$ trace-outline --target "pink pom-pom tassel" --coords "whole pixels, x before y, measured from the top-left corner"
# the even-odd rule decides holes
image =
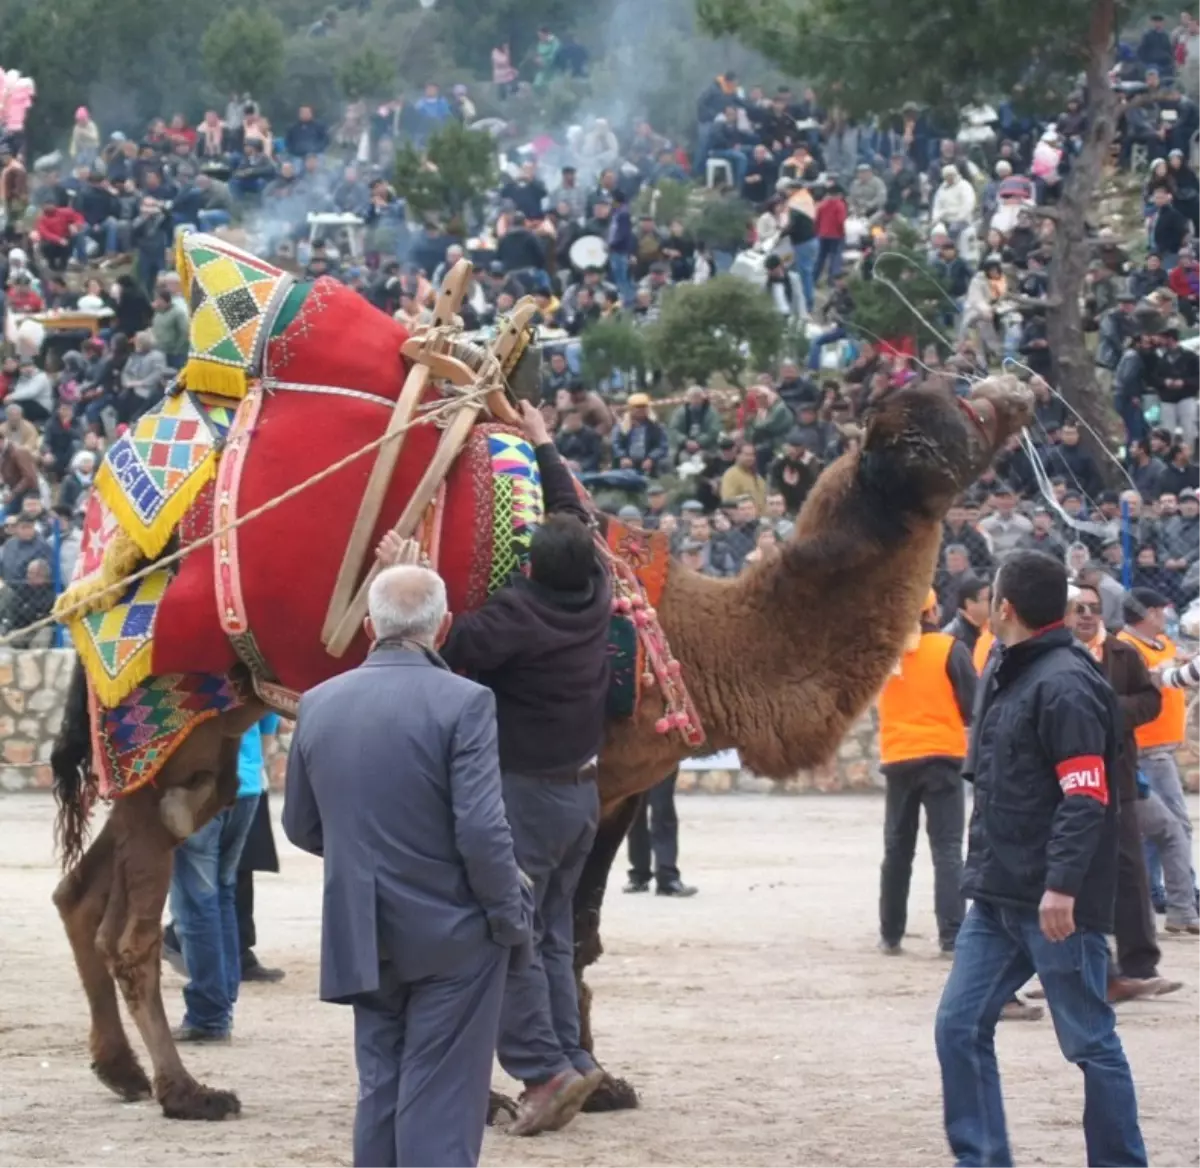
[[[655,724],[655,732],[662,735],[669,733],[672,727],[672,720],[667,717],[660,717]]]

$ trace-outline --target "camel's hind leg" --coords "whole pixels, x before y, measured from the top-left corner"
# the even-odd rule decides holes
[[[116,878],[100,932],[100,944],[148,1051],[154,1069],[154,1092],[167,1118],[206,1120],[222,1119],[240,1112],[240,1104],[234,1092],[213,1090],[196,1082],[184,1067],[173,1039],[162,999],[160,974],[161,918],[170,883],[175,838],[160,819],[160,792],[151,786],[118,800],[109,821],[117,837]]]
[[[591,1020],[592,991],[583,978],[586,968],[597,960],[603,951],[600,936],[600,913],[611,867],[630,827],[642,796],[636,795],[614,806],[603,808],[600,825],[576,892],[574,903],[575,972],[581,1020],[581,1046],[595,1057]],[[613,1077],[606,1072],[604,1080],[584,1104],[583,1111],[594,1112],[637,1108],[639,1103],[636,1091],[626,1080]]]
[[[151,1084],[130,1045],[120,1017],[113,979],[98,948],[98,934],[113,888],[115,864],[115,840],[111,825],[106,825],[81,859],[64,877],[54,892],[53,899],[62,919],[88,1000],[91,1014],[90,1045],[93,1071],[103,1084],[127,1102],[147,1098],[152,1094]]]

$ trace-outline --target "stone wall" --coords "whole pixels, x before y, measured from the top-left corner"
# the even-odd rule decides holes
[[[9,791],[49,788],[51,784],[50,751],[58,729],[75,659],[73,649],[42,649],[14,650],[0,649],[0,790]]]
[[[49,755],[59,724],[75,659],[73,649],[0,650],[0,791],[48,789],[51,784]],[[878,759],[876,716],[872,709],[854,725],[829,766],[803,772],[779,784],[739,769],[723,759],[721,765],[681,771],[676,788],[681,793],[761,793],[792,794],[879,790],[883,785]],[[1179,755],[1185,785],[1194,792],[1200,785],[1200,760],[1194,740]],[[272,789],[282,789],[286,758],[282,750],[268,762]],[[280,739],[285,748],[291,737],[285,732]],[[1195,737],[1195,725],[1189,725],[1189,734]]]

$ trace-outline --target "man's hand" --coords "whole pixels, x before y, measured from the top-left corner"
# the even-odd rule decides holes
[[[1039,906],[1039,922],[1042,933],[1050,942],[1060,942],[1071,936],[1075,931],[1074,907],[1075,897],[1048,889],[1044,893]]]
[[[539,409],[529,402],[522,399],[520,406],[522,430],[532,446],[537,447],[551,442],[546,423]]]
[[[377,562],[381,569],[400,565],[417,565],[428,567],[429,561],[422,551],[419,540],[402,538],[394,531],[387,531],[381,540],[376,551]]]

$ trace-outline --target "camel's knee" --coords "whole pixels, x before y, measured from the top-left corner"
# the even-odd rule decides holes
[[[52,900],[64,922],[69,924],[70,918],[81,911],[90,902],[98,914],[103,912],[111,883],[113,867],[113,840],[111,834],[106,830],[101,832],[77,864],[64,875],[52,893]]]

